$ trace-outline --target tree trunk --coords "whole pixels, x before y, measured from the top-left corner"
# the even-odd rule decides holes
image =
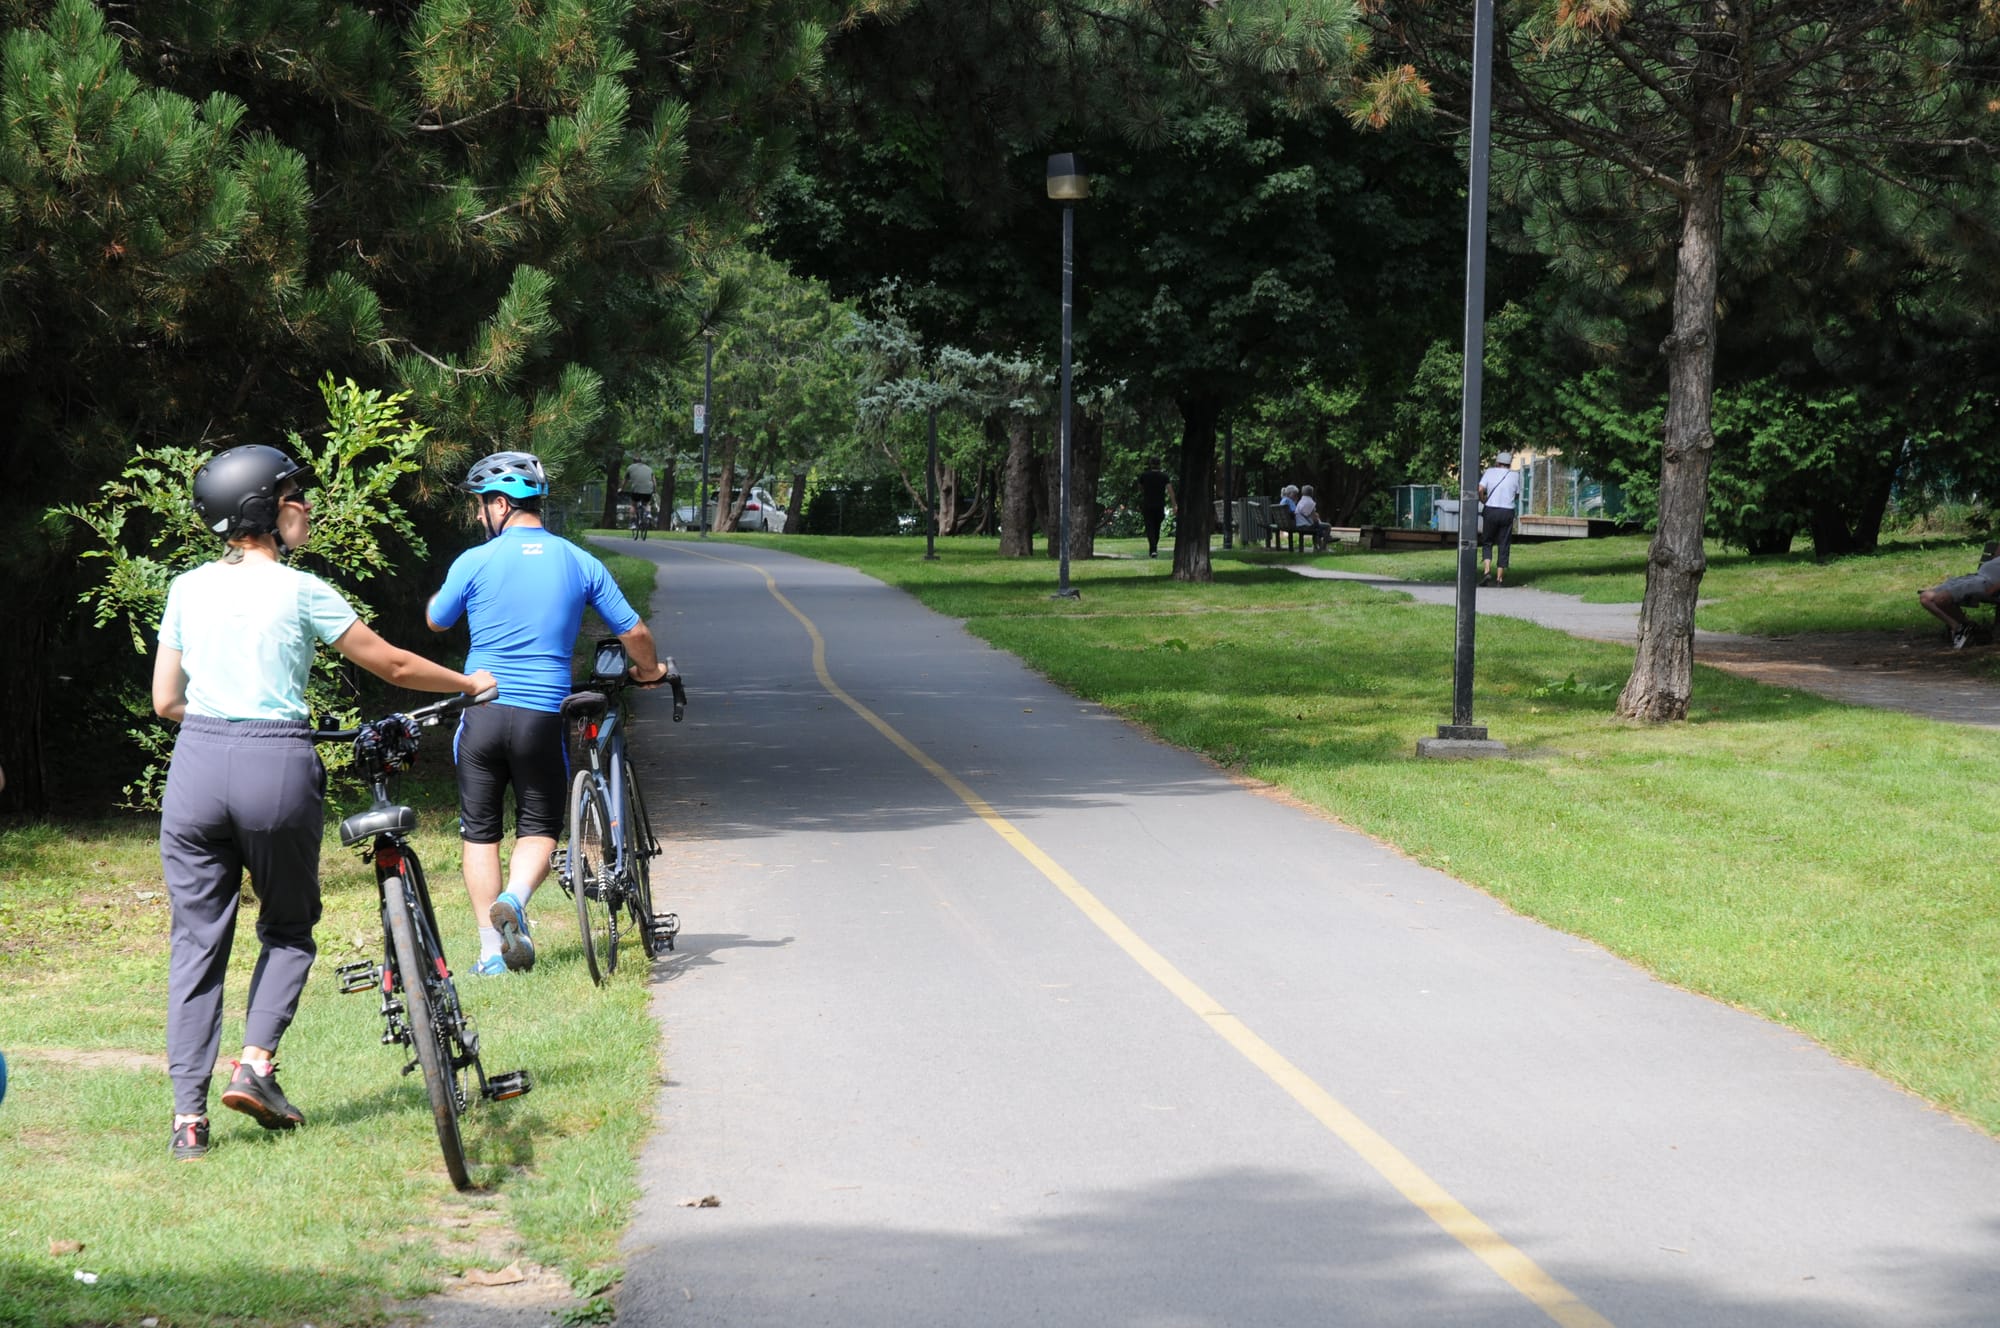
[[[1897,473],[1897,456],[1872,458],[1865,467],[1856,467],[1847,485],[1826,485],[1823,496],[1812,510],[1810,528],[1816,560],[1872,551],[1878,546],[1881,526]]]
[[[959,480],[957,469],[940,461],[938,468],[937,489],[937,529],[942,536],[952,534],[957,524],[959,506],[958,488]]]
[[[1210,549],[1214,518],[1210,475],[1214,467],[1217,429],[1222,403],[1209,395],[1183,397],[1178,400],[1184,423],[1180,453],[1179,479],[1176,486],[1177,508],[1173,576],[1176,581],[1205,583],[1213,581]]]
[[[604,490],[600,522],[602,528],[616,530],[620,528],[618,505],[623,476],[622,461],[616,459],[607,462],[604,474]]]
[[[1074,419],[1074,436],[1072,440],[1070,498],[1070,556],[1073,562],[1094,557],[1094,540],[1098,518],[1097,488],[1104,450],[1105,426],[1101,418],[1078,414]]]
[[[1714,438],[1712,424],[1716,299],[1721,233],[1722,176],[1718,166],[1698,162],[1690,165],[1690,196],[1684,201],[1674,289],[1673,330],[1665,346],[1668,363],[1668,404],[1664,423],[1658,525],[1650,550],[1634,667],[1616,708],[1620,716],[1658,722],[1685,719],[1691,694],[1695,605],[1705,566],[1703,539]]]
[[[1027,557],[1032,555],[1033,493],[1035,482],[1032,446],[1031,420],[1021,413],[1007,416],[1005,424],[1007,437],[1000,553],[1004,557]]]
[[[1057,560],[1062,552],[1059,542],[1061,537],[1060,516],[1060,453],[1059,442],[1060,426],[1050,428],[1050,445],[1038,454],[1037,521],[1045,536],[1045,554],[1051,560]]]
[[[798,533],[804,512],[803,505],[808,474],[807,470],[797,470],[792,474],[786,509],[788,514],[786,525],[786,533]]]
[[[742,508],[734,493],[736,448],[734,440],[724,444],[715,496],[717,507],[714,529],[717,533],[734,531]]]

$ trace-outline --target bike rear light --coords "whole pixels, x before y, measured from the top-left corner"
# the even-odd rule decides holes
[[[594,741],[599,737],[599,725],[595,723],[590,723],[586,728],[586,739]]]
[[[404,866],[404,861],[400,852],[397,848],[385,845],[376,852],[376,864],[380,872],[387,874],[400,874]]]

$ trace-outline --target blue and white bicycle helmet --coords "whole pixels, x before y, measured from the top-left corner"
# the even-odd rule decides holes
[[[543,464],[533,454],[515,451],[505,451],[486,456],[473,465],[466,480],[459,487],[466,492],[476,494],[498,494],[514,499],[526,499],[544,496],[550,491]]]

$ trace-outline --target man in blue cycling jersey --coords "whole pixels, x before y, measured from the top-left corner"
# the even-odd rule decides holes
[[[474,972],[488,976],[532,968],[535,955],[526,920],[526,904],[550,871],[550,858],[562,829],[570,777],[558,710],[572,688],[572,653],[586,605],[594,609],[627,648],[633,682],[653,686],[667,676],[650,631],[619,590],[603,564],[578,546],[544,530],[539,507],[549,488],[543,466],[533,454],[501,451],[476,462],[461,488],[473,495],[487,541],[456,559],[426,612],[430,627],[442,633],[466,617],[472,638],[467,668],[488,670],[500,683],[495,702],[464,711],[454,745],[459,786],[465,884],[480,931],[481,958]],[[504,793],[511,784],[515,808],[515,841],[503,894],[500,865]]]

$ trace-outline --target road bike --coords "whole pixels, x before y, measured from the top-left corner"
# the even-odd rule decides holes
[[[575,773],[569,801],[566,844],[551,859],[560,884],[576,903],[586,962],[594,982],[602,986],[615,971],[619,954],[621,910],[628,913],[649,959],[673,950],[679,927],[678,914],[654,912],[650,861],[661,853],[628,755],[622,704],[615,704],[629,680],[627,654],[616,637],[597,642],[588,687],[567,696],[560,709],[566,733],[572,734]],[[682,678],[670,657],[664,661],[673,698],[673,721],[681,722],[687,702]]]
[[[385,1029],[381,1042],[409,1048],[415,1058],[403,1067],[404,1076],[421,1068],[446,1169],[458,1190],[472,1188],[459,1127],[460,1116],[478,1099],[501,1101],[526,1095],[533,1087],[526,1069],[488,1076],[481,1065],[479,1036],[461,1005],[442,946],[422,864],[408,837],[418,824],[415,809],[390,801],[392,778],[413,763],[423,729],[491,697],[491,691],[476,699],[459,695],[407,713],[394,714],[350,729],[316,731],[315,742],[351,742],[356,771],[371,783],[371,806],[341,822],[340,839],[376,868],[384,949],[381,961],[363,960],[338,966],[336,976],[342,993],[380,992]]]

